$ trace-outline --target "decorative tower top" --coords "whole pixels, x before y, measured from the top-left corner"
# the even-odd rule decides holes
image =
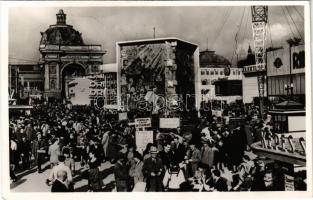
[[[60,25],[65,25],[66,23],[66,13],[65,15],[63,11],[61,8],[57,14],[56,13],[57,19],[57,24]]]
[[[248,54],[252,54],[252,50],[250,45],[249,44],[248,53]]]

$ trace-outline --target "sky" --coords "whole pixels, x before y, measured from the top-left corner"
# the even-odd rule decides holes
[[[9,9],[9,61],[22,62],[26,61],[34,62],[38,61],[40,55],[38,50],[41,37],[40,32],[44,32],[51,25],[56,23],[56,13],[62,8],[67,15],[67,24],[73,25],[74,29],[82,33],[83,40],[87,44],[102,44],[102,49],[107,52],[103,57],[103,63],[112,63],[116,62],[115,51],[115,42],[122,41],[148,39],[153,38],[153,30],[154,26],[156,37],[176,37],[199,45],[200,52],[207,49],[213,50],[218,54],[224,56],[235,64],[237,60],[237,54],[239,59],[246,56],[249,43],[253,49],[251,14],[250,6],[245,7],[241,6],[221,6],[215,7],[211,6],[193,7],[175,7],[170,7],[13,7]],[[304,37],[304,10],[302,6],[269,6],[269,18],[267,40],[267,46],[281,46],[286,44],[286,40],[291,37]]]

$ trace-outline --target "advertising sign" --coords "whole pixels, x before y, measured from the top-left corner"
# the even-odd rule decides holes
[[[304,73],[305,71],[305,56],[304,45],[300,45],[298,46],[293,46],[291,49],[292,59],[291,57],[292,63],[292,72],[293,74],[298,73]]]
[[[294,191],[294,177],[290,176],[285,174],[284,176],[286,177],[284,177],[285,181],[285,191]]]
[[[290,58],[289,54],[289,50],[288,46],[283,47],[285,48],[278,49],[268,52],[267,53],[267,74],[268,76],[272,76],[285,75],[290,74],[290,63],[289,58]]]
[[[151,118],[139,118],[135,119],[135,128],[140,128],[151,127]]]
[[[165,128],[174,129],[180,126],[180,118],[160,118],[160,128]]]
[[[136,141],[137,151],[140,153],[142,153],[146,147],[147,144],[149,143],[153,143],[153,131],[136,131]]]

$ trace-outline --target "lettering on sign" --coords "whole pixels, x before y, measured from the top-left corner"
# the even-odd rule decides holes
[[[303,156],[307,155],[306,154],[305,143],[305,139],[302,137],[299,138],[298,141],[300,148],[297,149],[296,146],[294,138],[290,135],[287,138],[285,135],[281,135],[281,137],[280,137],[276,134],[270,134],[272,135],[267,134],[264,132],[262,132],[262,135],[261,144],[263,148],[270,149],[278,151],[286,152],[291,153],[297,153]]]
[[[151,118],[139,118],[135,119],[135,128],[142,128],[151,127]]]

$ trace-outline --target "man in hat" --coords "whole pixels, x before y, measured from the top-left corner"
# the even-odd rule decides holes
[[[142,171],[145,177],[147,184],[146,190],[149,191],[154,192],[163,191],[163,186],[162,182],[164,171],[164,167],[162,161],[159,157],[157,157],[158,152],[156,147],[155,146],[151,146],[150,151],[151,157],[147,158],[144,162]]]

